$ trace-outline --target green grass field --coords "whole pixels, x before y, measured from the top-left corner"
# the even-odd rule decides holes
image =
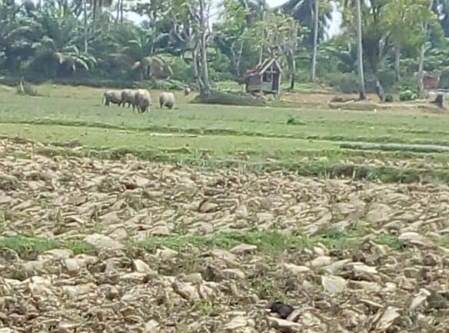
[[[445,153],[421,153],[415,149],[398,148],[386,149],[346,149],[341,147],[341,143],[373,143],[416,144],[449,146],[449,116],[445,113],[439,114],[420,111],[341,111],[327,109],[325,104],[315,109],[298,107],[294,108],[277,107],[244,107],[194,104],[180,94],[177,95],[178,103],[176,110],[161,110],[157,105],[157,92],[153,92],[153,107],[150,113],[142,114],[133,113],[130,109],[115,106],[107,107],[102,105],[102,89],[49,85],[38,86],[40,97],[18,96],[13,89],[0,89],[0,136],[18,137],[58,146],[76,139],[82,147],[81,152],[101,154],[108,157],[118,156],[122,153],[133,153],[145,159],[178,161],[206,165],[217,163],[278,167],[287,167],[310,175],[356,175],[352,169],[335,173],[335,168],[344,165],[357,165],[370,170],[359,173],[363,176],[378,176],[380,167],[385,168],[381,173],[394,173],[392,180],[405,180],[400,174],[405,167],[398,168],[397,161],[407,161],[407,167],[411,174],[434,175],[446,181],[445,167],[449,159]]]

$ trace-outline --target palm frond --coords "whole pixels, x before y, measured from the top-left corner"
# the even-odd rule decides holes
[[[141,61],[138,61],[134,63],[131,68],[133,69],[131,70],[135,70],[141,67],[142,67],[142,65]]]
[[[79,66],[86,70],[87,71],[89,71],[91,66],[88,63],[88,62],[83,59],[78,57],[73,59],[74,61],[74,67]]]
[[[63,64],[63,63],[68,60],[67,59],[65,55],[59,52],[55,52],[54,55],[56,59],[59,64]]]

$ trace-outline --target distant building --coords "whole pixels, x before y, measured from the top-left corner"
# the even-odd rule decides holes
[[[258,65],[254,68],[246,72],[245,77],[246,93],[254,93],[273,94],[277,95],[280,93],[281,77],[282,71],[280,65],[276,59],[267,59],[262,63]]]

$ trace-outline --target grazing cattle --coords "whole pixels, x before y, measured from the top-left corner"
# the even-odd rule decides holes
[[[126,106],[128,107],[132,106],[133,110],[135,109],[136,105],[136,90],[126,89],[121,92],[122,107]]]
[[[167,107],[168,109],[172,109],[174,107],[175,103],[175,97],[173,93],[169,92],[162,92],[159,97],[159,100],[160,108]]]
[[[144,89],[140,89],[136,91],[135,100],[135,104],[137,108],[140,112],[145,112],[150,110],[151,102],[151,97],[150,93],[146,90]]]
[[[120,106],[122,102],[122,96],[121,91],[107,90],[106,92],[105,90],[103,97],[103,101],[106,106],[109,106],[112,102],[112,104],[116,104]]]

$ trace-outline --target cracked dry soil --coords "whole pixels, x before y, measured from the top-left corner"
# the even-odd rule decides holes
[[[37,145],[1,140],[0,145],[0,230],[3,241],[0,246],[0,333],[25,332],[320,332],[448,332],[449,322],[449,237],[449,189],[446,185],[392,184],[304,178],[287,172],[254,173],[231,169],[211,170],[139,161],[129,156],[120,161],[41,155],[34,153]],[[215,246],[193,243],[174,249],[168,241],[177,235],[188,235],[194,239],[227,233],[248,233],[256,231],[261,234],[275,230],[287,240],[299,237],[311,240],[301,247],[284,244],[274,252],[258,243]],[[36,252],[33,248],[9,246],[5,239],[20,239],[19,235],[69,244],[78,240],[90,246],[85,249],[62,246]],[[266,309],[275,300],[291,306],[293,310],[282,318]],[[160,245],[149,250],[136,245],[156,236]],[[350,237],[357,242],[333,247],[332,237]]]

